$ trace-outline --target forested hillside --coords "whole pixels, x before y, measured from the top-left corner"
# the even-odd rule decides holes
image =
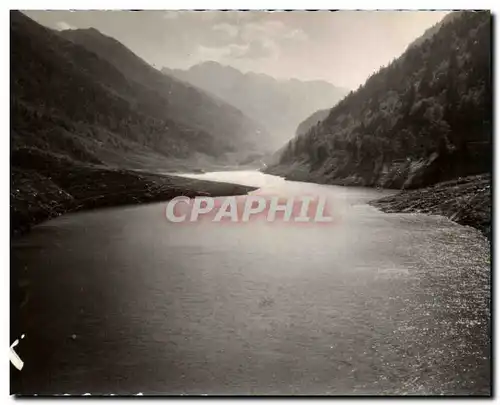
[[[297,136],[306,134],[310,129],[328,116],[330,112],[330,108],[316,111],[299,124],[296,130],[295,135]]]
[[[492,111],[491,64],[491,16],[489,12],[462,12],[441,26],[437,32],[419,44],[409,47],[403,55],[375,73],[356,91],[351,93],[332,109],[327,117],[304,134],[291,140],[281,154],[279,164],[269,167],[268,172],[285,175],[289,178],[337,184],[375,186],[398,188],[415,188],[463,176],[491,171]]]
[[[127,169],[152,169],[156,171],[193,170],[197,165],[234,162],[260,150],[258,136],[265,137],[265,131],[235,108],[187,84],[166,76],[152,68],[117,41],[92,29],[68,33],[53,31],[38,24],[18,11],[12,11],[10,16],[11,62],[10,88],[11,148],[10,153],[11,175],[11,232],[19,232],[42,220],[70,211],[104,206],[166,200],[178,195],[194,195],[207,192],[185,181],[133,171]],[[226,187],[224,193],[230,193],[236,188]]]
[[[226,148],[236,151],[248,148],[260,151],[268,139],[268,135],[264,128],[244,115],[241,111],[229,104],[206,93],[202,90],[163,73],[149,65],[115,39],[104,35],[95,29],[64,30],[59,35],[83,46],[111,64],[133,83],[139,84],[148,91],[147,95],[150,107],[158,109],[160,113],[185,125],[196,131],[203,131],[209,133],[221,147],[221,151]],[[199,145],[198,150],[204,150],[205,146]]]
[[[253,140],[253,136],[264,131],[235,108],[212,98],[191,86],[165,76],[148,65],[117,41],[104,36],[94,29],[74,31],[70,34],[55,32],[36,23],[20,12],[11,12],[11,102],[12,150],[14,155],[19,148],[35,148],[51,154],[63,155],[79,161],[129,164],[130,160],[153,159],[157,162],[170,159],[185,159],[196,153],[200,153],[223,159],[225,153],[241,151],[243,155],[258,146]]]

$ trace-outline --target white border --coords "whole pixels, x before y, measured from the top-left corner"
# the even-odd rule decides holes
[[[2,47],[1,80],[2,92],[4,96],[1,100],[1,109],[3,129],[0,139],[0,148],[4,157],[0,161],[2,166],[1,177],[1,189],[4,193],[0,213],[2,228],[0,244],[2,269],[0,275],[0,282],[3,289],[0,321],[5,362],[0,371],[3,399],[9,394],[9,373],[7,364],[10,342],[9,337],[9,279],[10,227],[8,214],[10,181],[9,176],[9,74],[9,9],[258,9],[272,9],[276,10],[291,9],[363,9],[367,10],[380,9],[421,9],[436,10],[471,9],[490,9],[496,14],[500,3],[489,0],[476,0],[472,1],[458,0],[435,0],[405,1],[381,0],[377,1],[343,0],[332,1],[310,0],[213,0],[209,1],[195,0],[172,0],[168,1],[148,0],[137,1],[127,0],[80,0],[76,1],[46,0],[42,2],[34,0],[6,0],[7,8],[0,16],[3,28],[0,32],[0,43]],[[498,143],[495,144],[495,169],[498,174],[500,154]],[[498,369],[496,369],[494,385],[498,390],[499,374]],[[498,352],[498,336],[495,332],[495,347]],[[499,41],[495,41],[494,53],[497,54]],[[494,291],[498,285],[497,281],[500,275],[496,273]],[[464,403],[479,401],[476,399],[460,401]],[[336,400],[345,403],[353,403],[353,400]],[[438,403],[439,399],[432,399],[429,403]],[[498,117],[498,106],[495,106],[495,112]],[[494,200],[498,202],[498,191]],[[46,403],[55,402],[50,398]],[[495,190],[499,189],[495,180]],[[122,398],[118,403],[126,403]],[[495,38],[497,31],[495,22]],[[493,309],[493,315],[497,312]],[[495,402],[499,397],[498,393]]]
[[[339,0],[335,1],[317,0],[254,0],[250,1],[228,0],[172,0],[168,1],[154,0],[145,0],[139,2],[135,0],[75,0],[77,1],[46,0],[42,2],[34,0],[27,0],[11,1],[7,0],[11,8],[20,9],[142,9],[162,10],[169,9],[246,9],[263,10],[318,9],[335,9],[352,10],[361,9],[366,10],[387,9],[396,10],[401,9],[426,10],[477,9],[491,9],[495,6],[492,0],[477,0],[473,1],[461,0],[433,0],[409,1],[381,0],[377,1],[353,0]]]

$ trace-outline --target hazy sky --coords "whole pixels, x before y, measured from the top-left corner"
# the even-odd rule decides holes
[[[57,29],[83,28],[94,27],[105,34],[114,37],[155,67],[185,68],[205,60],[213,60],[247,71],[262,72],[278,78],[323,79],[340,86],[355,89],[374,71],[402,53],[410,43],[427,29],[442,19],[446,12],[438,11],[399,11],[283,12],[211,12],[141,11],[137,12],[117,11],[25,11],[27,15],[44,25]]]

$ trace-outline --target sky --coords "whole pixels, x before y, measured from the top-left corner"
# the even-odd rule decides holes
[[[375,71],[403,53],[407,46],[427,29],[441,20],[447,12],[439,11],[309,11],[276,12],[254,11],[247,12],[229,11],[149,11],[24,11],[25,14],[42,24],[57,30],[94,27],[106,35],[116,38],[139,56],[158,69],[164,67],[185,69],[200,62],[211,60],[234,67],[244,72],[251,71],[267,74],[279,79],[292,78],[303,80],[323,79],[335,85],[355,90]]]

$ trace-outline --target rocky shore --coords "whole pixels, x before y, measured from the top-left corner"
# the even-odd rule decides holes
[[[403,191],[395,195],[372,201],[369,203],[387,213],[404,212],[413,212],[445,216],[460,224],[470,226],[480,230],[486,237],[491,238],[491,205],[492,201],[491,190],[491,174],[485,174],[474,176],[470,176],[451,181],[443,182],[427,188]]]
[[[34,225],[48,219],[70,212],[95,208],[165,201],[181,195],[192,197],[201,195],[208,196],[221,196],[246,194],[255,188],[239,185],[190,179],[178,176],[157,174],[131,170],[106,167],[95,165],[82,165],[63,158],[58,159],[29,151],[24,151],[12,158],[10,203],[11,225],[11,234],[16,235],[27,231]]]

